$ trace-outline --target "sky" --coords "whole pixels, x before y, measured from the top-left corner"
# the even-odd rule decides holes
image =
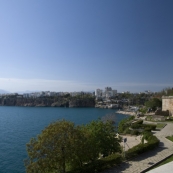
[[[141,92],[146,90],[159,91],[167,87],[173,87],[173,0],[108,0],[86,0],[53,0],[49,1],[45,0],[0,0],[0,88],[10,92],[29,91],[65,91],[69,92],[74,91],[93,91],[98,88],[103,89],[108,85],[119,92],[127,91],[134,92]]]

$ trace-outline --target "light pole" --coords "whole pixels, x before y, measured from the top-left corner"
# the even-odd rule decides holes
[[[125,138],[123,139],[124,145],[124,159],[125,157],[125,143],[127,142],[127,138]]]

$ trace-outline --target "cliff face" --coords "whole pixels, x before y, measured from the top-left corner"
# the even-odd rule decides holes
[[[95,107],[95,100],[93,99],[77,99],[69,101],[69,107]]]
[[[84,99],[80,99],[72,98],[74,99],[68,98],[51,98],[47,97],[45,98],[0,98],[0,105],[3,106],[17,106],[34,107],[95,107],[95,102],[94,98]]]

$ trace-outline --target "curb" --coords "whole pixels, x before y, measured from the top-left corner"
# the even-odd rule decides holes
[[[147,168],[140,172],[141,173],[146,173],[146,171],[152,170],[150,169],[158,165],[159,164],[172,156],[173,156],[173,154],[171,154],[165,158],[154,164],[148,168]]]

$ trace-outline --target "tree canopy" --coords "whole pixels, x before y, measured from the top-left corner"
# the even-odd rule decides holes
[[[32,138],[27,145],[28,158],[25,160],[26,172],[29,173],[49,173],[51,172],[64,173],[68,170],[73,170],[78,168],[82,168],[86,163],[90,163],[98,159],[100,154],[107,155],[120,151],[120,146],[117,139],[115,137],[115,128],[113,124],[109,122],[105,123],[101,121],[94,121],[86,125],[79,126],[75,126],[74,123],[64,120],[63,120],[52,123],[41,132],[36,138]]]
[[[157,107],[162,107],[162,101],[161,100],[157,98],[154,98],[150,100],[145,103],[145,106],[151,108],[152,110],[156,110]]]

